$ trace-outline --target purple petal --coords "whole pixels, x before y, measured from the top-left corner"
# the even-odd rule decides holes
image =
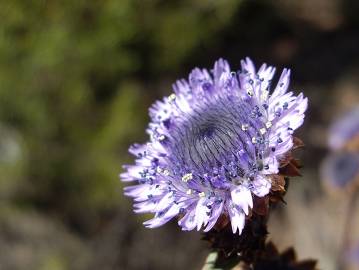
[[[213,228],[222,212],[224,204],[225,203],[221,202],[213,205],[212,214],[204,231],[207,232]]]
[[[285,69],[283,70],[278,83],[272,94],[271,99],[270,97],[270,102],[277,97],[283,95],[287,91],[290,81],[290,73],[291,73],[290,69]]]
[[[209,218],[209,215],[206,213],[210,210],[207,208],[207,204],[208,202],[206,198],[202,198],[198,200],[197,205],[195,211],[195,218],[197,226],[197,230],[198,232],[201,228],[203,224],[204,227],[208,222]]]
[[[233,188],[231,192],[231,195],[232,201],[234,204],[242,209],[247,216],[248,214],[248,210],[249,206],[251,208],[253,207],[253,203],[252,196],[250,190],[243,186],[238,186],[234,188]]]
[[[223,59],[219,59],[219,60],[215,62],[214,69],[213,68],[214,81],[217,85],[222,75],[222,74],[226,74],[230,73],[230,67],[227,61]]]
[[[178,215],[180,209],[180,205],[174,204],[172,204],[166,211],[165,213],[161,213],[161,215],[158,215],[154,217],[154,218],[143,223],[147,228],[155,228],[161,226],[166,223],[170,220],[175,216]]]
[[[238,234],[241,234],[245,224],[245,213],[232,205],[228,203],[226,203],[226,207],[229,214],[230,219],[233,233],[236,233],[238,229]]]
[[[251,190],[256,196],[261,197],[262,197],[268,194],[270,190],[271,186],[271,185],[270,181],[266,178],[260,175],[258,175],[253,182],[253,186]]]
[[[181,226],[183,230],[190,231],[188,230],[193,230],[196,226],[195,213],[195,209],[193,206],[189,208],[187,208],[187,212],[184,216],[183,218],[178,221],[179,226]]]

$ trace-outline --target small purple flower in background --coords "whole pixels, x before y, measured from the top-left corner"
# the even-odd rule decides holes
[[[342,149],[350,142],[354,140],[359,140],[359,105],[350,110],[344,115],[331,125],[329,132],[329,145],[331,149],[336,150]]]
[[[263,64],[257,72],[250,59],[247,58],[241,62],[241,70],[237,73],[231,71],[228,62],[222,59],[218,60],[211,71],[196,68],[190,73],[188,81],[183,79],[178,81],[173,85],[174,93],[153,105],[150,109],[151,122],[147,130],[151,140],[145,144],[135,144],[129,150],[136,158],[136,164],[125,166],[126,172],[120,175],[124,182],[137,181],[136,185],[125,187],[125,194],[134,198],[135,213],[154,213],[154,218],[145,222],[145,226],[151,228],[160,226],[175,217],[180,217],[178,224],[185,230],[200,230],[203,226],[205,232],[211,230],[221,215],[229,217],[233,232],[241,234],[256,197],[264,197],[271,191],[271,175],[279,173],[280,162],[293,147],[293,131],[303,124],[307,101],[300,93],[297,97],[291,92],[287,92],[290,78],[290,70],[284,69],[272,93],[270,89],[275,68]]]
[[[355,180],[359,180],[359,153],[345,152],[337,152],[329,155],[323,162],[321,168],[321,176],[323,180],[330,184],[331,187],[340,188],[340,189],[344,188],[348,186]]]
[[[321,178],[332,187],[343,189],[342,188],[350,187],[359,180],[359,105],[350,110],[343,116],[334,122],[329,129],[329,136],[328,143],[333,152],[326,157],[322,163],[321,170]]]
[[[321,178],[326,185],[340,191],[348,191],[343,193],[347,199],[347,208],[344,215],[344,233],[342,242],[339,248],[339,254],[337,264],[337,269],[348,269],[347,264],[359,259],[359,250],[351,250],[351,242],[353,238],[353,229],[355,228],[353,214],[355,216],[357,203],[356,202],[359,197],[359,191],[358,187],[359,179],[359,105],[350,110],[343,116],[338,119],[330,126],[329,133],[328,143],[331,150],[330,154],[323,160],[320,170]]]

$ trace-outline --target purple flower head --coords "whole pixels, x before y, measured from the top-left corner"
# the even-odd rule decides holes
[[[332,124],[329,131],[329,145],[331,149],[336,150],[344,148],[348,143],[349,141],[353,140],[358,139],[359,135],[359,106],[356,106]]]
[[[357,180],[359,179],[359,153],[347,152],[341,151],[343,152],[335,152],[326,157],[321,166],[321,178],[332,187],[337,188],[344,188],[349,186]]]
[[[195,68],[190,74],[188,80],[179,80],[173,85],[174,93],[155,103],[150,109],[151,122],[147,130],[151,140],[145,144],[132,146],[129,151],[136,156],[136,164],[125,166],[126,172],[121,175],[122,181],[137,181],[136,185],[125,187],[125,194],[134,198],[135,213],[154,213],[154,218],[145,222],[145,226],[151,228],[160,226],[175,217],[180,217],[178,223],[183,230],[202,229],[207,232],[214,226],[221,215],[229,216],[233,232],[241,234],[245,224],[245,219],[253,205],[254,196],[263,197],[269,193],[271,186],[270,175],[278,173],[279,160],[293,147],[292,133],[303,123],[307,100],[301,93],[297,96],[287,91],[289,84],[290,70],[284,69],[277,84],[271,93],[270,87],[276,68],[263,64],[257,72],[251,60],[247,58],[241,62],[241,71],[232,72],[227,61],[220,59],[215,63],[213,70]]]
[[[359,179],[359,154],[358,150],[359,144],[359,106],[356,106],[334,122],[329,129],[329,136],[328,141],[330,148],[334,151],[327,156],[322,163],[320,172],[321,172],[321,179],[331,187],[337,188],[341,189],[354,186]]]

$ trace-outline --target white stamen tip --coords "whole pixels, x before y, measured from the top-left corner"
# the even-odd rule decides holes
[[[193,177],[192,173],[188,173],[186,174],[182,177],[182,181],[185,182],[187,182],[193,179]]]
[[[266,100],[268,97],[268,92],[264,91],[261,96],[262,101],[263,100]]]
[[[171,102],[175,100],[176,99],[176,95],[175,94],[171,94],[168,98],[169,101]]]
[[[272,127],[272,123],[273,122],[269,121],[265,124],[266,126],[266,128],[270,129],[268,128]]]

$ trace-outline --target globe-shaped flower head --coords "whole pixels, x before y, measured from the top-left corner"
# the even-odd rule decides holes
[[[278,173],[279,162],[293,146],[292,134],[303,122],[308,100],[301,94],[297,96],[287,91],[289,84],[290,70],[284,69],[273,92],[269,92],[275,68],[263,64],[257,73],[251,59],[247,58],[241,62],[241,71],[231,72],[228,62],[220,58],[215,64],[213,70],[195,68],[190,74],[188,80],[179,80],[173,85],[174,93],[155,103],[150,109],[151,122],[147,130],[151,139],[145,144],[132,146],[129,151],[136,156],[136,164],[125,166],[126,172],[121,175],[123,181],[137,181],[136,185],[125,187],[125,194],[134,198],[135,213],[154,212],[154,218],[143,223],[151,229],[162,225],[175,217],[179,217],[178,224],[185,230],[200,229],[204,226],[204,231],[208,231],[214,226],[221,215],[229,217],[233,232],[241,234],[247,216],[253,207],[253,199],[267,195],[271,188],[271,175]]]

